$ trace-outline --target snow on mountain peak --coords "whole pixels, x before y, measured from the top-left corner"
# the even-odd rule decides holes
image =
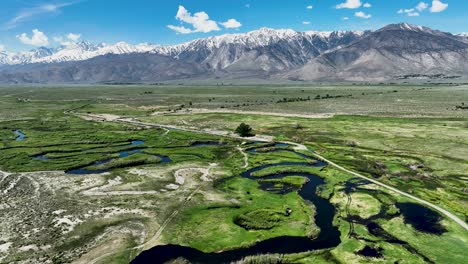
[[[350,34],[357,36],[361,36],[364,32],[352,31],[345,31],[323,32],[317,31],[299,32],[289,29],[275,29],[264,27],[247,33],[227,34],[200,39],[172,46],[163,46],[145,43],[135,45],[124,42],[120,42],[110,45],[104,43],[96,44],[85,41],[74,42],[54,49],[42,48],[31,51],[4,55],[0,56],[0,64],[50,63],[72,61],[80,61],[103,55],[112,54],[152,53],[176,57],[185,51],[192,51],[200,49],[211,50],[218,48],[224,45],[241,45],[250,48],[262,47],[278,43],[281,41],[291,42],[300,41],[304,39],[311,41],[316,38],[326,41],[330,38],[336,37],[338,38]]]
[[[428,32],[433,33],[437,31],[430,29],[430,28],[412,24],[406,23],[400,23],[398,24],[391,24],[386,26],[379,30],[379,31],[394,30],[414,31],[415,32]]]

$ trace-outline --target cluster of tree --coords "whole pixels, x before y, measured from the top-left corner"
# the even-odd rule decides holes
[[[262,105],[262,103],[256,104],[252,104],[245,103],[241,104],[238,104],[231,106],[235,108],[249,106],[258,105]],[[265,104],[264,102],[263,104]],[[221,108],[223,108],[222,106]]]
[[[468,110],[468,105],[465,105],[464,101],[463,103],[462,101],[461,105],[457,105],[454,107],[458,110]]]
[[[30,99],[26,98],[17,98],[17,102],[23,103],[26,102],[30,102]]]
[[[308,97],[301,97],[287,98],[283,98],[277,101],[276,103],[280,103],[299,102],[310,101],[312,100],[310,96],[306,96]],[[326,94],[325,96],[317,95],[314,98],[314,100],[329,99],[333,99],[346,97],[350,97],[354,96],[352,94],[344,95],[332,95]]]
[[[334,99],[346,97],[350,97],[354,96],[352,94],[344,95],[331,95],[327,94],[324,96],[317,95],[315,98],[316,100],[325,99]]]
[[[254,132],[253,134],[253,129],[248,125],[244,123],[242,123],[235,129],[235,133],[241,136],[242,137],[248,137],[255,136]]]
[[[276,103],[280,103],[297,102],[310,101],[311,99],[309,95],[308,97],[304,98],[299,97],[295,98],[284,98],[277,101]]]

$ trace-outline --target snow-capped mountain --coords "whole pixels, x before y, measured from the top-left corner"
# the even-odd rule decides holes
[[[37,49],[26,52],[13,53],[9,54],[5,53],[2,59],[0,54],[0,63],[12,65],[18,64],[41,63],[52,63],[74,61],[80,61],[90,59],[99,56],[109,54],[120,54],[143,53],[154,50],[157,46],[149,44],[140,44],[136,45],[128,44],[124,42],[120,42],[113,45],[101,44],[96,45],[86,41],[81,41],[57,48],[49,48],[41,47]]]
[[[23,83],[50,82],[54,83],[79,82],[153,82],[186,78],[278,78],[294,80],[349,80],[356,81],[392,79],[401,76],[433,75],[438,76],[468,76],[468,38],[461,35],[454,35],[425,27],[403,23],[389,25],[375,31],[297,32],[293,30],[264,28],[243,34],[229,34],[204,38],[173,46],[162,46],[150,44],[133,45],[121,42],[112,45],[102,44],[95,45],[84,41],[53,49],[41,48],[32,51],[15,54],[0,52],[0,83]]]
[[[315,56],[324,51],[342,44],[345,44],[363,35],[365,33],[356,31],[344,32],[319,32],[315,31],[305,32],[297,32],[289,29],[277,30],[266,28],[262,28],[258,30],[243,34],[229,34],[200,39],[178,45],[168,46],[161,46],[152,44],[144,43],[136,45],[120,42],[113,45],[101,44],[96,45],[86,41],[79,42],[57,48],[48,48],[42,47],[28,52],[10,53],[6,53],[0,54],[0,64],[6,64],[10,65],[36,63],[52,63],[72,61],[81,61],[108,54],[118,54],[151,53],[180,58],[192,57],[195,61],[200,62],[209,58],[203,56],[199,51],[204,51],[206,55],[210,54],[216,50],[228,46],[235,46],[250,50],[261,47],[270,46],[282,42],[298,45],[297,49],[306,46],[311,46],[313,55]],[[222,68],[232,63],[232,59],[222,63],[219,61],[210,63],[217,64]],[[303,54],[308,58],[311,56]]]
[[[459,33],[461,34],[457,34],[457,37],[466,43],[468,43],[468,33]]]
[[[320,39],[325,42],[332,41],[346,36],[352,35],[357,37],[362,36],[365,32],[357,31],[333,31],[329,32],[313,31],[299,32],[289,29],[282,29],[260,28],[260,29],[243,34],[227,34],[219,36],[214,36],[202,39],[198,39],[193,41],[177,45],[164,47],[159,47],[156,49],[158,53],[166,55],[175,55],[202,47],[210,50],[220,48],[224,45],[243,45],[250,48],[257,48],[272,45],[285,40],[296,41],[301,38],[304,38],[309,41],[312,41]]]
[[[464,42],[458,36],[424,27],[405,24],[392,24],[373,32],[343,48],[325,53],[312,60],[302,67],[286,74],[286,78],[304,80],[328,80],[337,79],[358,81],[373,80],[382,80],[411,75],[468,75],[468,43]]]
[[[193,63],[199,63],[208,67],[213,70],[223,70],[239,72],[250,72],[254,74],[266,74],[278,71],[282,71],[296,67],[303,64],[326,51],[347,45],[363,36],[365,32],[354,31],[316,32],[318,31],[300,32],[288,29],[281,29],[277,30],[268,28],[263,28],[244,34],[229,34],[200,39],[178,45],[165,47],[158,47],[151,52],[168,56]]]
[[[24,52],[14,53],[10,53],[4,52],[0,55],[0,64],[10,64],[8,65],[21,64],[34,63],[38,59],[50,56],[54,53],[54,50],[49,48],[43,47],[41,47],[30,51]]]

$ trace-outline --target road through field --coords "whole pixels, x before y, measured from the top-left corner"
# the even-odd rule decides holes
[[[409,198],[415,201],[426,205],[436,210],[454,221],[463,228],[468,231],[468,224],[464,221],[452,213],[432,203],[397,189],[381,182],[345,168],[327,159],[313,151],[309,150],[305,145],[293,142],[282,142],[289,144],[294,145],[297,150],[306,150],[311,152],[316,157],[326,162],[330,165],[340,170],[371,182],[391,191]],[[108,121],[113,121],[127,123],[141,126],[161,128],[190,132],[207,134],[219,136],[222,136],[251,141],[273,142],[274,138],[270,136],[257,136],[248,138],[244,138],[234,134],[224,131],[199,130],[193,129],[187,129],[182,127],[152,123],[141,122],[137,120],[129,118],[119,118]],[[90,117],[84,114],[79,114],[79,116],[90,118]]]
[[[436,205],[419,198],[390,186],[373,179],[352,171],[341,166],[333,162],[314,152],[312,152],[314,156],[324,161],[338,169],[364,179],[373,183],[404,196],[426,205],[438,211],[453,220],[468,231],[468,225],[462,220],[455,215],[444,209]]]

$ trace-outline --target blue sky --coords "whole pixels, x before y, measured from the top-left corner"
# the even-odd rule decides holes
[[[32,49],[36,46],[55,46],[72,41],[83,40],[111,43],[122,41],[133,43],[147,42],[165,45],[179,43],[197,38],[228,33],[247,32],[261,27],[282,28],[289,28],[300,31],[313,30],[353,30],[376,29],[390,23],[407,22],[455,33],[468,32],[468,0],[249,0],[2,0],[0,4],[0,50],[15,51]]]

